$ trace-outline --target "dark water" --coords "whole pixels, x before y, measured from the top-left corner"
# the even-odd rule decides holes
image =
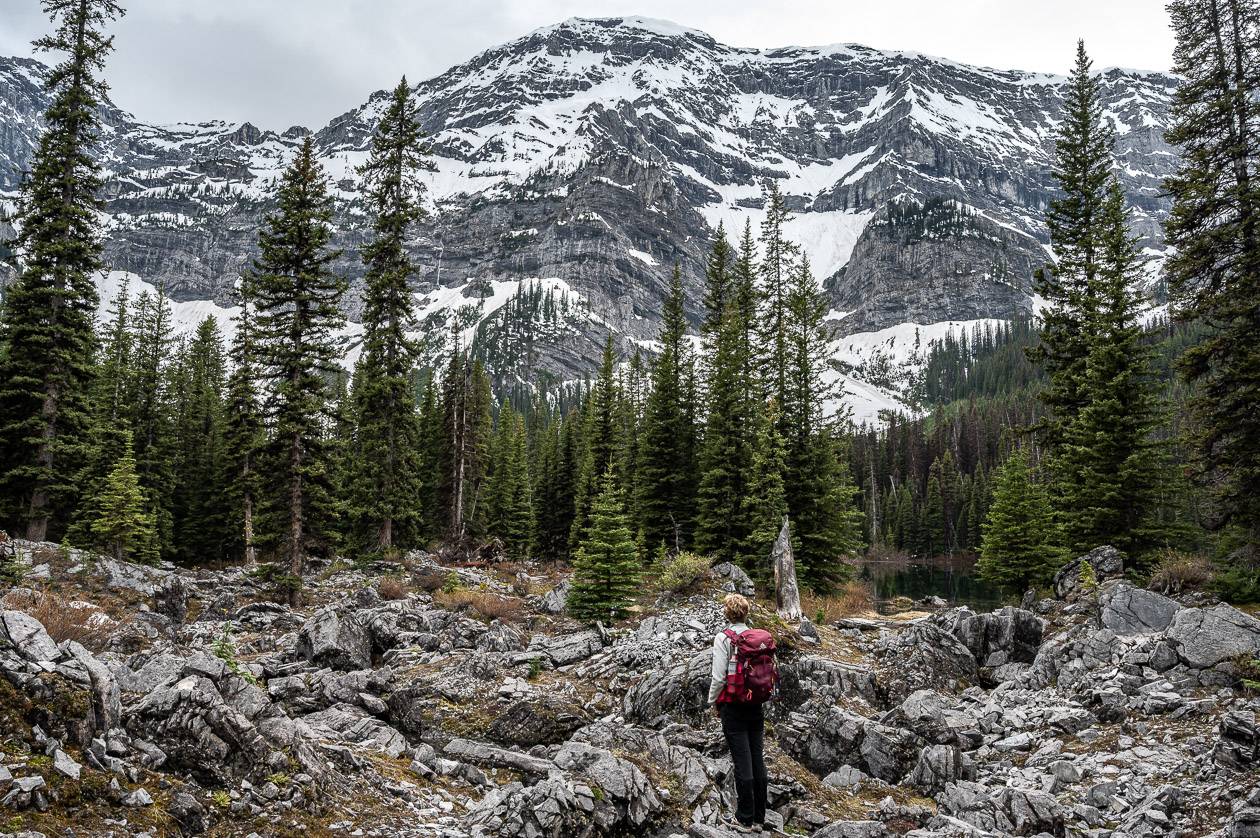
[[[882,612],[885,603],[897,597],[906,597],[916,601],[931,596],[938,596],[954,605],[967,605],[978,611],[989,611],[1007,604],[1007,598],[998,590],[982,581],[974,572],[975,557],[956,556],[909,560],[872,558],[864,561],[859,572],[859,577],[872,585]]]

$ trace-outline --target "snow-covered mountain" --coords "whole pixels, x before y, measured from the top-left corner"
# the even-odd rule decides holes
[[[761,50],[725,46],[699,31],[641,18],[571,19],[490,50],[417,86],[435,169],[426,176],[431,215],[413,244],[422,271],[415,287],[431,349],[436,351],[453,327],[480,333],[502,375],[575,377],[590,370],[609,329],[626,349],[655,339],[662,295],[674,263],[682,268],[697,312],[702,264],[719,222],[733,238],[747,222],[760,223],[765,183],[775,180],[796,213],[788,227],[832,295],[841,332],[837,359],[855,364],[872,344],[902,358],[912,325],[1011,317],[1031,309],[1031,270],[1047,259],[1043,211],[1051,194],[1050,153],[1064,82],[1062,77],[971,67],[939,58],[849,45]],[[229,306],[231,286],[249,259],[274,180],[307,129],[264,130],[247,123],[151,125],[110,107],[106,113],[108,262],[113,268],[165,287],[175,300],[205,311],[204,301]],[[1176,78],[1163,74],[1110,69],[1104,73],[1105,111],[1117,130],[1120,172],[1154,270],[1162,253],[1161,223],[1168,207],[1159,185],[1178,159],[1162,137]],[[386,97],[382,91],[313,133],[337,189],[341,269],[358,283],[364,226],[354,173]],[[13,191],[40,129],[42,65],[26,59],[0,59],[0,190]]]

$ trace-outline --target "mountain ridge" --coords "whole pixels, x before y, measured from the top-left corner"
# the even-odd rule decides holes
[[[674,263],[683,270],[690,318],[697,319],[704,258],[719,223],[734,238],[747,220],[757,225],[766,183],[776,180],[795,214],[787,234],[802,244],[833,301],[837,325],[846,338],[912,323],[1004,319],[1032,312],[1031,271],[1049,258],[1042,212],[1051,195],[1050,154],[1062,76],[967,66],[951,60],[852,45],[758,49],[725,46],[699,30],[635,17],[570,19],[485,51],[415,86],[435,170],[424,175],[430,218],[415,235],[412,254],[422,268],[414,284],[430,355],[437,355],[451,330],[507,350],[490,360],[501,378],[577,378],[589,372],[606,333],[614,333],[623,351],[650,346],[659,324],[659,304]],[[357,254],[365,233],[355,174],[383,100],[380,92],[319,128],[264,129],[247,122],[147,124],[113,107],[105,118],[107,262],[165,289],[179,302],[229,304],[232,283],[250,258],[271,185],[297,142],[312,133],[335,190],[341,270],[353,281],[347,312],[356,317],[362,270]],[[1177,162],[1162,136],[1175,77],[1110,70],[1101,75],[1107,115],[1116,128],[1119,169],[1154,280],[1164,251],[1160,226],[1168,206],[1158,184]],[[42,100],[29,59],[0,61],[0,190],[11,194],[38,133]],[[570,306],[562,329],[504,323],[504,301],[539,282]],[[889,221],[911,203],[930,216],[933,207],[958,207],[967,224],[948,235],[917,236]],[[851,368],[859,364],[838,349],[837,360]]]

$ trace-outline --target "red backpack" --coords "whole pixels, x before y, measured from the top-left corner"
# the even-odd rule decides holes
[[[748,629],[738,634],[732,629],[727,629],[723,632],[732,642],[735,652],[735,666],[733,672],[728,664],[728,673],[725,687],[717,699],[717,703],[737,703],[762,704],[774,696],[779,680],[776,662],[776,646],[773,636],[763,629]]]

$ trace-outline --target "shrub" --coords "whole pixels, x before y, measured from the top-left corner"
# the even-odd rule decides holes
[[[444,590],[434,594],[434,601],[446,609],[454,611],[471,611],[489,619],[496,619],[506,622],[518,622],[523,620],[525,615],[524,605],[520,599],[498,595],[490,592],[467,590],[457,590],[450,593]]]
[[[529,663],[529,668],[527,676],[527,680],[531,681],[535,681],[541,676],[542,668],[542,662],[540,657],[532,657]]]
[[[1201,588],[1212,582],[1213,576],[1211,564],[1206,557],[1169,550],[1158,561],[1148,586],[1152,590],[1168,594],[1178,594],[1185,590],[1192,590]]]
[[[460,590],[461,584],[459,575],[455,571],[450,571],[446,576],[441,589],[443,593],[452,594]]]
[[[814,613],[816,624],[823,625],[848,617],[874,610],[875,598],[869,585],[861,581],[851,580],[843,585],[836,593],[829,595],[821,595],[806,591],[802,596],[802,609],[804,613]]]
[[[416,570],[412,575],[412,584],[419,589],[431,594],[443,588],[448,575],[440,569],[429,565]]]
[[[68,601],[49,593],[13,591],[3,599],[4,605],[26,613],[40,622],[53,640],[58,643],[74,640],[92,651],[101,651],[117,623],[97,607],[86,602]]]
[[[693,553],[684,551],[676,554],[664,556],[659,562],[657,569],[657,583],[660,589],[671,594],[679,594],[690,590],[711,576],[710,562],[707,558]]]
[[[1083,592],[1088,595],[1096,593],[1099,587],[1096,571],[1090,561],[1085,560],[1081,562],[1079,572],[1080,587]]]
[[[383,600],[398,600],[405,599],[408,594],[407,586],[401,578],[393,576],[387,576],[381,578],[378,582],[377,587],[377,591]]]

